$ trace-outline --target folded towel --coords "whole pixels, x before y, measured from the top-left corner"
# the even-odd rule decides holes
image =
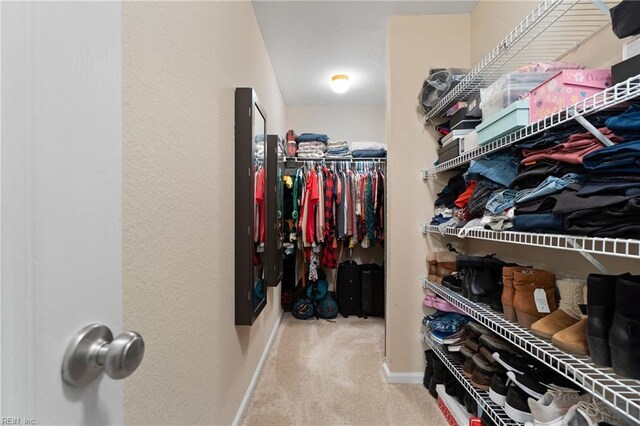
[[[361,150],[382,150],[387,151],[387,145],[383,143],[379,142],[363,141],[358,141],[356,142],[352,142],[350,147],[352,151]]]
[[[353,150],[352,153],[353,157],[356,158],[370,157],[371,158],[382,158],[386,157],[387,151],[385,150]]]
[[[305,133],[301,134],[296,137],[296,142],[300,142],[319,141],[325,143],[327,143],[329,140],[328,136],[324,134],[310,133]]]

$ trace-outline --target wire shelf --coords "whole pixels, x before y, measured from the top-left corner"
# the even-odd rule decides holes
[[[466,377],[462,373],[462,367],[459,362],[454,359],[440,347],[434,344],[427,339],[423,339],[427,344],[452,373],[455,377],[471,395],[478,405],[497,425],[504,426],[520,425],[520,423],[515,422],[507,416],[503,409],[492,401],[489,397],[488,392],[476,389]]]
[[[640,424],[640,381],[625,378],[615,374],[611,368],[597,368],[588,357],[576,356],[563,352],[551,344],[536,337],[526,330],[508,321],[500,314],[493,311],[484,304],[474,303],[460,295],[440,285],[422,278],[423,287],[429,289],[502,337],[522,350],[558,372],[621,414],[633,424]]]
[[[527,138],[557,126],[573,119],[577,116],[583,116],[595,113],[620,104],[640,96],[640,74],[622,82],[538,121],[496,140],[467,152],[459,156],[428,169],[422,170],[423,180],[442,171],[454,169],[482,156],[507,147]]]
[[[386,157],[322,157],[318,158],[306,157],[285,157],[284,160],[286,161],[299,162],[347,162],[351,163],[358,162],[365,162],[386,163]]]
[[[610,22],[610,18],[589,0],[544,0],[484,58],[476,65],[464,79],[447,94],[424,117],[425,123],[436,117],[441,117],[453,103],[462,100],[469,100],[478,93],[479,89],[487,87],[505,73],[512,72],[523,66],[531,63],[556,61],[574,49],[600,29]],[[607,1],[608,6],[615,5],[618,1]]]
[[[570,235],[533,233],[509,231],[495,231],[478,228],[461,229],[450,227],[445,228],[444,234],[440,231],[437,225],[421,224],[423,234],[430,233],[453,236],[460,238],[469,238],[533,246],[604,255],[636,259],[640,259],[640,240],[630,239],[606,238],[578,236]]]

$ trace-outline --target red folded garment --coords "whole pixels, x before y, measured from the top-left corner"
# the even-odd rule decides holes
[[[584,156],[592,152],[606,147],[590,133],[586,133],[574,134],[570,136],[566,142],[550,148],[539,150],[523,150],[524,159],[520,163],[525,165],[534,163],[544,159],[550,159],[572,164],[582,164]],[[606,136],[614,143],[621,142],[623,139],[615,135],[612,131],[605,127],[599,129],[602,134]]]
[[[463,208],[467,206],[471,198],[474,191],[476,185],[476,181],[471,181],[464,192],[455,200],[454,204],[460,208]]]

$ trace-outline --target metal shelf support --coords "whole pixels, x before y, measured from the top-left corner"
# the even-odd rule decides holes
[[[640,425],[640,381],[630,379],[616,375],[610,368],[597,368],[588,357],[571,355],[558,349],[549,342],[541,340],[533,335],[527,330],[506,320],[502,315],[493,311],[486,305],[472,302],[460,295],[438,284],[431,282],[423,277],[422,286],[430,290],[460,309],[468,315],[487,327],[495,333],[567,378],[624,416],[632,424]]]
[[[422,222],[421,227],[423,234],[435,234],[443,236],[454,236],[460,238],[469,238],[500,242],[580,252],[580,253],[605,255],[635,259],[640,259],[640,240],[611,238],[591,237],[557,234],[548,234],[507,231],[495,231],[478,228],[464,229],[464,233],[459,228],[447,227],[442,234],[437,226]],[[599,268],[597,259],[593,259],[597,262],[593,264]]]
[[[455,377],[465,388],[471,395],[481,408],[497,425],[504,426],[515,426],[520,424],[510,419],[506,414],[503,409],[493,402],[488,396],[488,392],[478,390],[472,386],[470,382],[462,373],[462,368],[459,363],[454,360],[450,355],[446,353],[439,347],[431,342],[425,341],[425,342],[452,373]]]

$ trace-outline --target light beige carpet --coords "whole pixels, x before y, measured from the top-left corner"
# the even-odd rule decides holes
[[[421,384],[411,385],[407,384],[395,385],[387,384],[383,372],[384,320],[377,318],[362,319],[355,317],[343,318],[339,316],[335,323],[322,320],[299,321],[293,318],[290,313],[285,313],[283,320],[266,362],[243,421],[244,425],[414,425],[443,426],[447,424],[435,401]]]

